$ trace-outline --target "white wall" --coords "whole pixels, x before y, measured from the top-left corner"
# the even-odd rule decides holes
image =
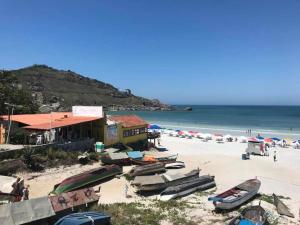
[[[103,107],[101,106],[72,106],[72,110],[73,116],[79,116],[96,117],[103,117]]]

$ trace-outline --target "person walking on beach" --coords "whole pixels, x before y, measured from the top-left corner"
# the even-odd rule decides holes
[[[128,186],[129,185],[125,184],[124,193],[125,193],[125,197],[128,198]]]
[[[273,157],[275,163],[277,160],[277,156],[276,151],[275,149]]]

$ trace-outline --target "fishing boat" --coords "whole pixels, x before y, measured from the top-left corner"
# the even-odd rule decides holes
[[[159,173],[165,172],[165,165],[162,163],[159,162],[155,163],[146,165],[138,166],[134,167],[133,169],[129,171],[129,175],[133,177],[137,176],[148,175]]]
[[[273,195],[274,201],[274,205],[276,206],[278,214],[283,215],[294,218],[294,216],[290,211],[290,210],[274,193]]]
[[[206,175],[193,179],[195,180],[190,181],[177,185],[171,186],[165,189],[160,195],[160,200],[165,201],[166,201],[180,197],[186,196],[197,191],[201,191],[206,190],[212,188],[216,186],[214,179],[214,176]]]
[[[228,225],[263,225],[267,224],[267,214],[265,210],[259,205],[255,206],[251,206],[246,208],[242,211],[240,216],[237,217],[230,221]]]
[[[200,169],[193,170],[188,173],[184,174],[176,173],[177,174],[166,173],[161,175],[145,176],[137,176],[132,183],[132,185],[136,187],[138,191],[142,192],[147,191],[160,191],[165,189],[170,186],[178,185],[186,182],[194,180],[194,179],[199,177],[199,173],[200,171]]]
[[[176,161],[174,162],[165,164],[165,168],[168,169],[178,169],[183,168],[185,167],[185,163],[181,161]]]
[[[227,210],[229,210],[237,207],[241,205],[246,202],[257,194],[259,189],[261,185],[261,182],[257,179],[250,179],[218,195],[213,197],[209,197],[208,199],[209,201],[213,201],[213,203],[216,209]]]
[[[139,160],[135,159],[131,159],[132,163],[136,165],[144,165],[151,164],[159,162],[166,164],[175,162],[178,156],[177,154],[175,155],[168,156],[162,157],[146,156]]]
[[[56,185],[55,186],[53,192],[52,190],[52,194],[60,194],[66,192],[73,191],[91,184],[114,176],[122,173],[122,169],[117,165],[108,165],[110,166],[105,166],[95,169],[79,174],[72,176],[64,180],[60,183]]]

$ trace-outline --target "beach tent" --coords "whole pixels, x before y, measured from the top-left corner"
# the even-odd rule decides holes
[[[128,157],[134,159],[142,159],[143,157],[143,153],[139,151],[129,151],[131,152],[127,152]]]
[[[229,142],[233,141],[233,136],[232,136],[228,134],[224,136],[224,139]]]
[[[241,143],[246,143],[248,141],[247,137],[243,136],[239,136],[241,137],[238,137],[238,141]]]
[[[208,133],[204,133],[206,134],[202,134],[201,137],[205,140],[212,140],[212,135]]]
[[[198,131],[195,135],[195,137],[200,138],[201,138],[201,133],[199,132]]]
[[[300,147],[300,140],[296,140],[298,141],[294,141],[292,144],[292,147],[296,149],[299,149]]]
[[[7,225],[16,225],[28,223],[36,221],[54,216],[55,214],[50,201],[47,196],[45,197],[37,198],[24,201],[7,204],[0,205],[0,224]]]
[[[103,213],[95,212],[85,212],[81,213],[74,213],[66,216],[62,218],[53,225],[109,225],[110,223],[110,216],[107,215]]]
[[[246,149],[246,153],[258,155],[263,155],[264,153],[264,144],[262,142],[255,140],[248,140],[248,145]]]

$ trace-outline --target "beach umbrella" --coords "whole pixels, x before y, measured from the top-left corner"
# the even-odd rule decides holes
[[[293,142],[291,138],[284,138],[284,142],[285,141],[287,145],[289,145]]]
[[[280,139],[276,137],[272,137],[274,138],[270,138],[275,141],[280,141]]]
[[[250,137],[249,139],[248,137],[248,142],[259,142],[260,140],[254,137]]]
[[[264,137],[260,136],[255,137],[260,140],[264,140]]]
[[[149,124],[148,127],[148,129],[163,129],[161,127],[155,124]]]
[[[269,143],[273,142],[273,139],[269,138],[265,138],[264,141],[265,142]]]

